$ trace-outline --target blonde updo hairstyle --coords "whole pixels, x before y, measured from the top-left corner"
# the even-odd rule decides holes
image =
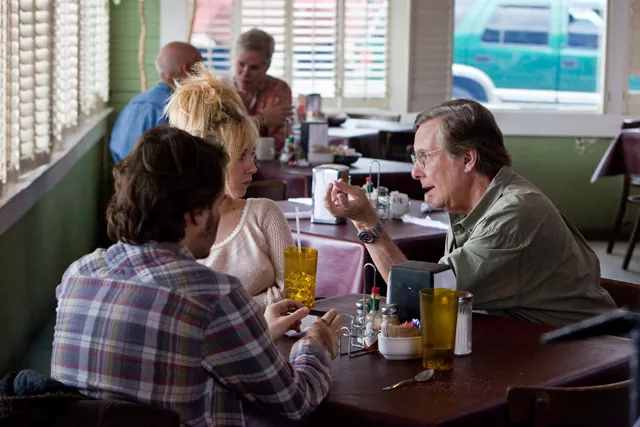
[[[259,137],[258,129],[254,120],[247,112],[240,97],[232,87],[219,79],[202,64],[198,64],[193,69],[191,73],[184,78],[176,82],[175,88],[164,111],[168,118],[170,125],[202,138],[220,142],[228,153],[231,163],[238,161],[241,157],[244,150],[252,146]]]

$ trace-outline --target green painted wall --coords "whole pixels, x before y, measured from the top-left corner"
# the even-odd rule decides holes
[[[141,92],[140,73],[138,62],[138,45],[141,26],[138,13],[138,1],[132,0],[122,0],[118,6],[112,5],[110,11],[110,102],[117,114],[129,100]],[[147,30],[145,42],[145,68],[147,75],[147,89],[155,86],[159,79],[155,66],[155,58],[160,46],[160,0],[145,1],[144,12]]]
[[[16,358],[27,348],[32,338],[52,314],[55,307],[55,288],[59,283],[62,275],[71,262],[95,249],[99,230],[98,223],[100,216],[103,144],[99,141],[49,193],[32,207],[26,215],[0,237],[0,326],[0,374],[16,362]]]
[[[599,139],[593,144],[587,145],[584,150],[578,149],[574,138],[505,137],[505,143],[513,155],[515,170],[543,190],[559,209],[564,214],[589,238],[606,239],[617,213],[622,187],[622,177],[603,178],[590,185],[591,176],[611,141],[607,139]],[[630,208],[625,223],[627,232],[636,212],[633,208]]]

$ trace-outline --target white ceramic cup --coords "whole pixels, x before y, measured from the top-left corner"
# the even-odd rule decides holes
[[[258,139],[256,146],[256,159],[262,161],[274,160],[275,144],[275,139],[272,137],[262,137]]]

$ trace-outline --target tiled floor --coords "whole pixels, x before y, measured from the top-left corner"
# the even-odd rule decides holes
[[[606,253],[607,242],[599,241],[590,241],[590,245],[596,253],[601,263],[601,276],[603,277],[640,284],[640,245],[637,246],[631,260],[627,270],[622,270],[622,263],[627,247],[627,242],[617,242],[614,246],[613,250],[611,254]]]

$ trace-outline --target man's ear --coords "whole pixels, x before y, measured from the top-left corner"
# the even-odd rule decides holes
[[[191,211],[184,214],[184,218],[187,224],[187,225],[198,226],[199,223],[202,222],[202,216],[204,215],[204,211],[202,210],[194,210],[196,211]]]
[[[189,225],[196,225],[196,221],[195,219],[194,212],[186,212],[184,215],[184,219],[186,224]]]
[[[466,172],[470,172],[474,170],[475,170],[478,160],[478,154],[476,150],[474,149],[470,149],[472,150],[468,150],[463,154],[464,164],[465,166],[464,171]]]

